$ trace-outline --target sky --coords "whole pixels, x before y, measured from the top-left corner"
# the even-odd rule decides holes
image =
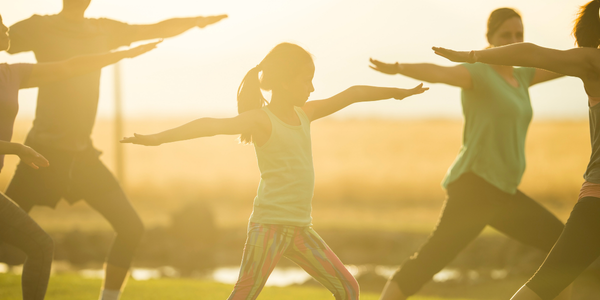
[[[357,84],[408,88],[418,85],[418,81],[398,75],[384,75],[367,68],[370,57],[386,62],[426,62],[444,65],[454,64],[436,55],[430,50],[432,45],[462,50],[481,49],[488,46],[485,38],[487,18],[492,10],[501,7],[513,7],[522,13],[525,30],[525,40],[542,46],[564,49],[575,47],[571,33],[574,19],[579,7],[588,0],[453,0],[422,0],[414,1],[392,0],[309,0],[297,1],[275,0],[228,0],[210,1],[188,0],[93,0],[85,15],[91,18],[105,17],[133,24],[148,24],[171,18],[228,13],[229,19],[203,29],[195,28],[179,36],[165,40],[156,50],[142,56],[121,62],[124,114],[127,118],[186,118],[210,116],[232,116],[236,114],[236,91],[245,73],[260,62],[270,49],[282,42],[296,42],[314,55],[316,68],[314,82],[315,90],[310,100],[326,98]],[[336,114],[337,118],[458,119],[462,118],[459,89],[441,84],[425,84],[431,88],[427,93],[400,101],[390,100],[356,104]],[[579,79],[562,78],[530,89],[535,119],[587,119],[587,99]],[[34,14],[57,14],[62,6],[62,0],[2,0],[0,4],[0,12],[6,25],[11,25]],[[113,114],[113,68],[109,66],[103,70],[99,111],[99,117],[110,118]],[[20,92],[20,118],[32,118],[35,108],[36,88]],[[36,62],[32,52],[13,55],[1,52],[0,62]]]

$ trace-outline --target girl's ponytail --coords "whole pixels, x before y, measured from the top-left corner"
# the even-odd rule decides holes
[[[240,114],[247,111],[260,108],[266,104],[266,100],[262,94],[260,86],[259,72],[261,71],[260,64],[247,73],[240,85],[237,93],[238,113]],[[245,133],[240,136],[240,141],[243,143],[252,143],[252,137],[250,133]]]
[[[297,45],[289,43],[281,43],[274,47],[267,55],[260,64],[248,72],[239,86],[237,95],[238,109],[238,113],[242,113],[254,109],[259,109],[268,103],[260,90],[270,91],[281,87],[298,76],[302,69],[307,63],[314,64],[311,55],[301,47]],[[245,133],[240,136],[241,143],[252,143],[252,138],[251,133]]]
[[[594,0],[582,7],[575,22],[573,33],[576,39],[576,42],[579,47],[588,47],[597,48],[600,44],[600,18],[599,14],[600,6],[600,0]]]

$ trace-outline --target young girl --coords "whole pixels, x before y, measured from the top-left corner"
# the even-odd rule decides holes
[[[463,144],[458,156],[446,174],[443,185],[448,195],[437,226],[427,241],[416,254],[406,260],[388,282],[381,296],[381,300],[402,300],[413,295],[438,272],[450,262],[489,225],[511,238],[536,248],[544,253],[548,253],[562,232],[563,223],[549,211],[533,199],[521,192],[518,188],[525,169],[525,138],[532,116],[532,110],[528,87],[562,76],[554,73],[533,68],[518,68],[480,63],[447,67],[430,64],[386,64],[373,59],[371,68],[386,74],[400,74],[420,80],[447,84],[461,88],[462,107],[465,120]],[[488,19],[486,38],[491,48],[524,41],[524,31],[521,16],[512,8],[500,8],[493,11]]]
[[[420,85],[412,89],[407,89],[355,86],[328,99],[306,102],[310,94],[314,89],[312,84],[315,68],[311,55],[296,44],[283,43],[278,45],[254,68],[249,71],[243,80],[238,91],[238,116],[224,119],[201,118],[179,127],[152,135],[135,134],[134,137],[125,138],[122,142],[154,146],[164,143],[222,134],[241,134],[241,141],[254,144],[261,176],[258,192],[254,200],[254,209],[250,218],[239,278],[229,299],[256,299],[279,259],[284,256],[296,263],[332,292],[336,299],[359,299],[359,288],[357,282],[327,245],[311,227],[311,203],[314,186],[314,176],[310,132],[310,122],[333,113],[355,102],[388,99],[401,99],[428,90]],[[260,90],[272,91],[271,101],[267,103]]]
[[[578,201],[569,218],[562,233],[544,262],[534,276],[513,296],[513,300],[552,300],[564,289],[600,255],[600,104],[600,49],[600,19],[599,14],[600,0],[593,0],[583,7],[576,22],[574,32],[579,48],[562,51],[540,47],[533,44],[523,43],[480,51],[460,52],[434,47],[435,52],[454,61],[474,63],[479,62],[494,64],[523,66],[540,68],[581,79],[588,97],[592,154],[585,174]]]
[[[124,58],[129,58],[137,56],[153,49],[157,43],[152,43],[124,51],[76,57],[67,60],[51,63],[29,64],[0,64],[0,171],[3,166],[4,155],[18,155],[24,165],[36,169],[49,166],[48,160],[31,148],[23,144],[11,142],[14,121],[18,111],[18,91],[22,88],[36,87],[98,70],[105,66],[119,61]],[[19,207],[14,204],[8,197],[0,192],[0,241],[8,243],[23,251],[28,256],[22,271],[22,292],[24,300],[40,300],[44,299],[48,283],[53,255],[53,242],[49,235]],[[8,50],[10,46],[10,40],[8,34],[8,28],[4,25],[0,15],[0,51]],[[30,185],[30,189],[40,188],[36,185]]]

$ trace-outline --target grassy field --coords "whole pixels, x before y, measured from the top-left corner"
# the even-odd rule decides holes
[[[463,125],[458,121],[346,120],[326,119],[314,123],[312,129],[316,184],[313,210],[315,227],[359,228],[393,231],[429,231],[434,226],[445,195],[439,184],[459,151]],[[219,136],[164,145],[157,148],[125,145],[126,175],[123,181],[127,192],[148,227],[167,224],[172,213],[195,201],[204,201],[210,206],[219,227],[244,227],[252,208],[252,201],[260,178],[252,146],[239,144],[234,136]],[[561,218],[565,220],[576,199],[590,152],[588,121],[545,121],[532,123],[527,144],[528,166],[521,187],[523,191],[543,203]],[[104,220],[82,203],[70,206],[62,202],[57,210],[36,207],[31,215],[48,231],[110,229]],[[111,121],[98,120],[93,136],[96,147],[104,151],[103,159],[110,168],[114,166],[115,140]],[[125,124],[127,133],[150,133],[183,123],[187,120],[175,120],[131,121]],[[4,189],[12,175],[17,159],[8,156],[5,169],[0,175],[0,189]],[[15,129],[15,140],[22,140],[30,125],[31,120],[18,120]]]
[[[156,280],[140,281],[131,280],[121,298],[123,300],[181,300],[197,299],[208,300],[219,300],[226,299],[232,290],[232,286],[213,282],[189,279],[160,279]],[[49,285],[46,300],[64,300],[97,299],[99,288],[101,284],[100,280],[94,279],[87,279],[74,275],[54,275]],[[263,300],[289,300],[296,299],[327,300],[334,298],[325,288],[309,287],[295,287],[266,287],[261,294],[258,299]],[[20,277],[15,275],[0,274],[0,299],[7,300],[21,300]],[[415,300],[467,300],[464,298],[414,297]],[[369,300],[377,300],[379,295],[371,293],[363,293],[360,299]]]

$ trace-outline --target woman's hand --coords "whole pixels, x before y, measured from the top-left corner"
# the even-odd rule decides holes
[[[393,97],[394,99],[401,100],[407,97],[414,95],[420,94],[428,90],[430,88],[426,87],[423,87],[423,83],[422,83],[417,86],[411,89],[398,89],[398,92]]]
[[[35,169],[39,169],[39,167],[48,167],[49,163],[47,159],[28,146],[20,144],[19,150],[18,150],[17,154],[23,163],[24,163]]]
[[[150,51],[156,48],[158,44],[162,43],[162,39],[158,41],[142,45],[126,50],[123,51],[126,58],[133,58],[140,55]]]
[[[162,144],[156,136],[157,135],[143,135],[135,133],[134,132],[134,137],[126,137],[124,138],[119,142],[124,143],[129,143],[148,146],[157,146]]]
[[[196,26],[200,28],[203,28],[207,26],[218,22],[222,20],[223,19],[228,17],[228,15],[224,14],[222,15],[211,16],[203,17],[197,17],[197,21]]]
[[[394,75],[399,73],[399,64],[397,63],[392,64],[384,63],[374,59],[370,58],[370,63],[373,65],[369,65],[370,68],[376,71],[386,74]]]
[[[442,56],[454,62],[461,62],[474,63],[477,61],[475,53],[475,51],[456,51],[439,47],[432,47],[433,51],[434,49],[435,54]]]

